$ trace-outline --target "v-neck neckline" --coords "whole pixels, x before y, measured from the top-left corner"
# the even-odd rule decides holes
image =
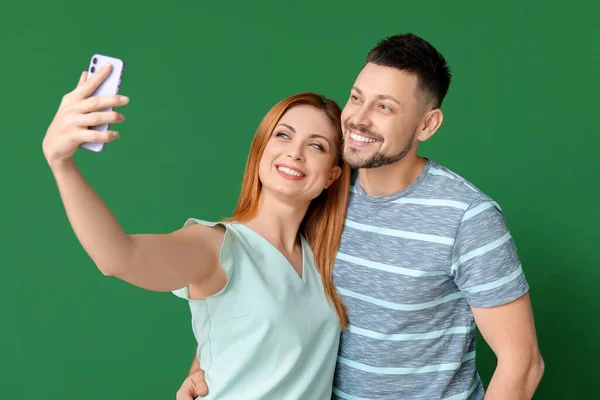
[[[236,223],[241,226],[259,238],[266,243],[269,247],[280,255],[287,263],[289,268],[296,278],[305,283],[306,269],[306,246],[305,239],[301,233],[299,233],[301,248],[301,271],[299,274],[294,266],[286,256],[275,246],[268,240],[263,236],[251,228],[246,225],[242,223]]]

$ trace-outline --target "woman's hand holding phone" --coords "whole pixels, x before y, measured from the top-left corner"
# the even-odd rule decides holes
[[[123,114],[116,111],[99,111],[124,106],[130,101],[127,97],[122,95],[92,96],[97,89],[110,74],[112,66],[108,64],[89,79],[87,79],[88,72],[83,72],[76,88],[64,96],[57,112],[45,135],[42,146],[44,155],[51,168],[55,165],[70,161],[73,155],[80,146],[85,143],[108,143],[118,138],[118,132],[112,130],[100,131],[89,128],[103,124],[112,124],[121,122],[125,119]]]

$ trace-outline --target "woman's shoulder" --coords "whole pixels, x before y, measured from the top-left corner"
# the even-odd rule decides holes
[[[189,300],[198,300],[206,298],[207,296],[214,297],[215,293],[224,291],[232,277],[236,266],[237,256],[238,238],[232,223],[223,221],[211,221],[195,218],[188,218],[180,230],[182,233],[186,232],[187,236],[192,239],[192,243],[203,243],[208,245],[214,255],[215,265],[220,267],[225,274],[220,273],[212,274],[210,279],[204,279],[199,282],[195,282],[183,288],[173,291],[177,296]]]

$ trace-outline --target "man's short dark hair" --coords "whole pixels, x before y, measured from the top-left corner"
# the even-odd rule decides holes
[[[425,40],[412,33],[408,33],[388,37],[380,41],[367,55],[366,61],[372,63],[383,66],[392,67],[417,76],[420,88],[427,99],[433,101],[435,109],[440,107],[447,93],[451,79],[451,73],[444,56]]]

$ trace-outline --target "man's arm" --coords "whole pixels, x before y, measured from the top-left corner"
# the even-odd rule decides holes
[[[473,202],[465,212],[457,232],[453,252],[451,272],[456,283],[470,305],[476,323],[483,337],[497,356],[498,362],[493,378],[487,390],[486,400],[527,400],[531,399],[541,379],[544,367],[538,346],[529,294],[529,285],[520,262],[515,242],[509,230],[503,213],[499,205],[487,196],[482,196]]]
[[[485,400],[527,400],[531,399],[542,377],[544,370],[544,363],[539,350],[529,294],[526,294],[520,298],[508,304],[489,308],[472,308],[475,320],[482,335],[495,354],[498,360],[496,369],[485,396]]]

